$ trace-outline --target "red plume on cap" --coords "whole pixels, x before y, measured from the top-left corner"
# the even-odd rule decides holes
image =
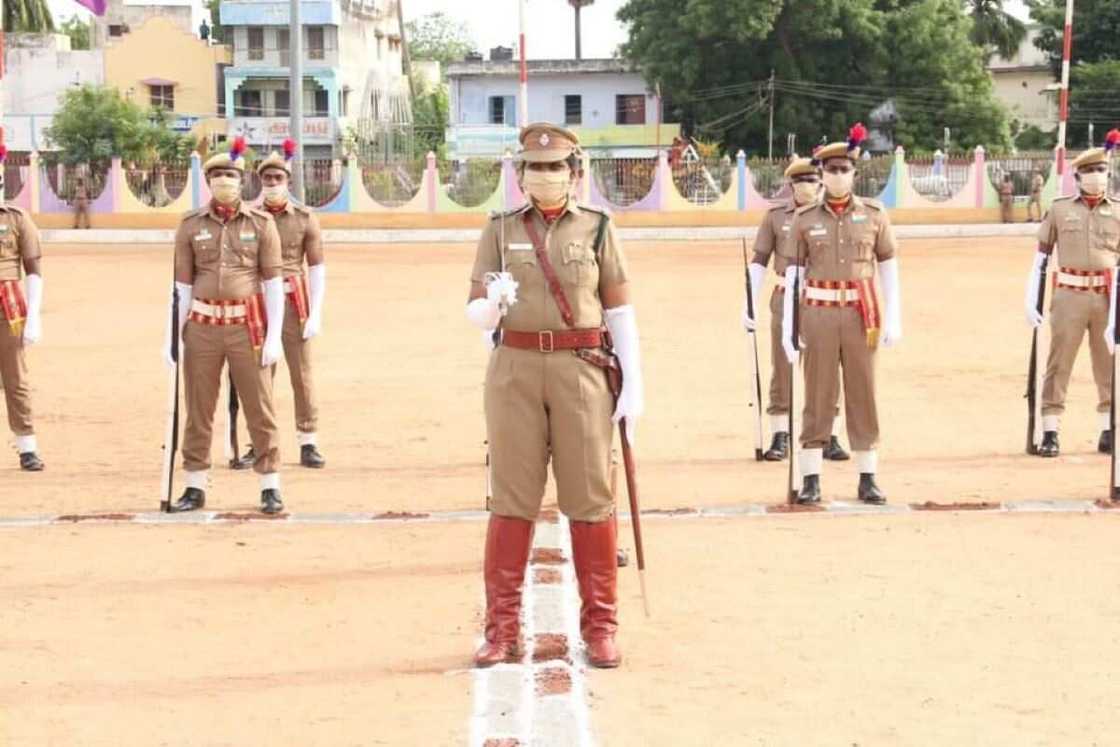
[[[290,160],[294,157],[296,149],[296,143],[292,138],[288,138],[283,141],[282,146],[285,160]]]
[[[6,160],[8,154],[8,150],[6,145],[0,143],[0,163]]]
[[[1116,148],[1120,147],[1120,129],[1113,129],[1107,133],[1105,140],[1105,145],[1104,145],[1106,152],[1110,153]]]
[[[857,123],[850,129],[848,141],[848,147],[849,151],[859,148],[867,137],[867,131],[865,127],[862,123]]]
[[[246,139],[242,136],[236,136],[232,142],[230,150],[230,158],[235,161],[239,159],[244,153],[246,149]]]

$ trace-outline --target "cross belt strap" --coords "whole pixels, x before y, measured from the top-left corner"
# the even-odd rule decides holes
[[[870,349],[877,349],[881,322],[881,314],[878,300],[873,281],[869,279],[854,281],[830,281],[806,280],[805,303],[810,306],[839,308],[846,307],[855,307],[859,309],[867,338],[867,344]]]
[[[565,324],[570,327],[574,325],[574,315],[570,304],[564,292],[554,267],[548,257],[546,248],[533,224],[531,210],[524,213],[523,222],[527,233],[534,247],[535,254],[544,274],[549,289],[558,307]]]
[[[603,343],[603,335],[601,329],[548,330],[529,332],[504,329],[502,333],[502,344],[516,349],[531,350],[548,353],[558,350],[575,350],[587,348],[600,348]]]

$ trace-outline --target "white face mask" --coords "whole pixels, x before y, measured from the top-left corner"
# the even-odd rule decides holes
[[[571,187],[572,177],[570,167],[560,171],[538,171],[526,169],[523,179],[523,186],[535,202],[544,207],[555,207],[564,203],[568,196]]]
[[[1104,193],[1108,184],[1108,174],[1101,172],[1088,172],[1080,175],[1080,187],[1081,191],[1090,196],[1098,196]]]
[[[232,177],[214,177],[210,182],[210,190],[213,197],[219,204],[226,205],[230,205],[235,203],[240,199],[241,183],[240,179]]]
[[[792,185],[794,200],[799,205],[807,205],[816,201],[819,197],[820,183],[796,182]]]
[[[827,172],[823,174],[822,180],[829,197],[836,199],[841,199],[846,197],[851,194],[854,178],[854,171],[849,171],[842,174],[835,174]]]
[[[288,200],[288,189],[286,184],[278,184],[280,185],[266,186],[262,188],[262,193],[264,202],[270,205],[276,206],[285,204]]]

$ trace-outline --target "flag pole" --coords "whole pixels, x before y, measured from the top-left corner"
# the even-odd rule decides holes
[[[525,8],[526,0],[518,0],[519,34],[520,76],[519,99],[519,118],[518,127],[524,127],[529,123],[528,116],[528,95],[527,70],[525,19]]]
[[[1074,0],[1066,0],[1066,5],[1063,44],[1063,53],[1061,73],[1060,103],[1057,154],[1057,169],[1059,176],[1065,172],[1066,153],[1066,138],[1068,114],[1070,68],[1072,45],[1072,28],[1074,8]]]

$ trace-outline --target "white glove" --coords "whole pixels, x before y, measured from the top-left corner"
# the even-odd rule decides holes
[[[754,317],[750,315],[747,302],[744,298],[742,314],[742,323],[744,328],[748,333],[756,330],[756,323],[762,290],[765,278],[766,267],[756,263],[751,263],[748,268],[750,285],[752,294]]]
[[[321,333],[323,305],[326,287],[326,269],[325,264],[321,263],[309,267],[309,307],[308,318],[304,321],[303,334],[303,340],[309,340]]]
[[[899,343],[902,337],[901,304],[898,259],[893,258],[879,263],[878,274],[884,297],[884,311],[882,323],[882,343],[884,347],[891,347]]]
[[[1043,323],[1043,314],[1038,311],[1039,287],[1042,279],[1041,274],[1043,263],[1047,261],[1048,255],[1042,252],[1036,252],[1031,270],[1027,280],[1025,300],[1025,313],[1027,322],[1030,327],[1037,328]]]
[[[282,332],[285,309],[285,297],[283,289],[283,280],[280,276],[262,282],[265,299],[265,305],[267,324],[267,330],[261,354],[261,367],[268,367],[278,362],[282,354]]]
[[[174,285],[174,289],[178,291],[178,348],[180,360],[182,360],[183,347],[182,334],[191,306],[193,285],[177,282]],[[165,338],[162,356],[165,363],[170,369],[176,366],[171,354],[171,309],[169,304],[168,321],[165,327]]]
[[[495,273],[487,273],[486,278],[487,298],[498,305],[502,310],[503,317],[507,309],[517,302],[517,292],[519,285],[509,272],[499,272]]]
[[[641,367],[638,331],[634,309],[630,304],[604,310],[604,315],[622,371],[622,390],[618,398],[612,419],[616,424],[625,417],[625,425],[630,442],[634,443],[637,419],[644,413],[644,385]]]
[[[794,302],[794,291],[795,279],[799,284],[804,278],[804,271],[793,264],[786,269],[785,280],[786,291],[784,295],[783,306],[782,345],[788,359],[792,365],[797,365],[800,355],[800,351],[794,348],[792,334]]]
[[[491,334],[500,321],[502,315],[498,303],[487,298],[477,298],[468,303],[466,309],[467,318],[485,334]]]
[[[43,288],[43,280],[39,274],[28,274],[25,279],[27,302],[27,318],[24,326],[23,337],[23,343],[28,346],[33,345],[40,341],[42,335],[41,326],[41,311]]]
[[[1120,268],[1113,271],[1113,284],[1109,298],[1109,309],[1108,322],[1104,334],[1106,344],[1110,353],[1114,353],[1115,347],[1115,337],[1117,288],[1120,283]]]

